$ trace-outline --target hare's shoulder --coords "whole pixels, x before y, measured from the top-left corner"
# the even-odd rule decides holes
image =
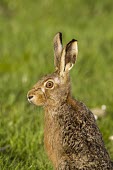
[[[59,125],[61,130],[62,130],[62,133],[66,139],[70,141],[70,137],[71,139],[72,137],[75,142],[77,140],[86,142],[88,141],[93,142],[97,140],[99,140],[101,144],[101,134],[96,123],[93,113],[85,106],[85,104],[76,100],[72,99],[73,100],[66,103],[60,107],[57,116],[57,121]]]
[[[76,125],[74,126],[77,127],[77,125],[81,125],[82,126],[81,128],[87,125],[88,124],[96,124],[96,122],[93,114],[86,106],[83,102],[70,98],[69,100],[68,98],[68,101],[62,105],[61,105],[57,111],[58,112],[57,115],[59,119],[59,121],[62,120],[60,121],[66,125],[67,124],[73,125],[72,124]]]

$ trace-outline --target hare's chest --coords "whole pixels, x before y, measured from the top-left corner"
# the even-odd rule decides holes
[[[54,118],[48,116],[47,118],[45,115],[45,119],[44,132],[44,142],[45,148],[47,152],[49,157],[53,163],[55,167],[57,166],[58,162],[58,157],[59,153],[58,148],[60,148],[60,143],[61,143],[59,139],[60,139],[60,135],[58,126],[54,119]]]

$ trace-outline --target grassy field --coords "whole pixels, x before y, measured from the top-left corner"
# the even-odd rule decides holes
[[[111,0],[96,1],[90,0],[73,0],[69,1],[65,0],[50,1],[46,0],[42,1],[38,0],[17,0],[19,1],[0,0],[0,170],[52,170],[52,166],[48,159],[44,150],[43,137],[43,122],[44,113],[42,109],[29,104],[26,97],[28,91],[42,75],[52,72],[54,68],[53,65],[53,37],[58,30],[63,33],[64,44],[74,38],[78,40],[79,50],[79,57],[76,66],[71,70],[73,96],[77,99],[82,101],[90,108],[95,107],[99,107],[104,103],[107,107],[107,116],[101,119],[97,122],[102,132],[106,147],[108,150],[112,159],[113,159],[113,141],[109,141],[109,136],[113,134],[113,1]]]

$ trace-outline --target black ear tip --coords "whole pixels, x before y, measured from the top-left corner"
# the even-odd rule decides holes
[[[62,33],[60,32],[56,33],[62,35]]]
[[[79,42],[75,39],[72,39],[66,46],[66,50],[72,43],[77,42]]]
[[[57,35],[62,36],[62,33],[60,32],[58,32],[54,35]]]
[[[74,39],[73,38],[71,42],[76,42],[74,41],[78,42],[78,40]]]
[[[61,42],[62,45],[62,34],[63,33],[59,32],[55,35],[58,35]]]
[[[60,39],[60,40],[62,44],[62,33],[61,32],[57,32],[55,35],[54,39]]]
[[[59,34],[60,39],[62,39],[62,33],[60,31]]]

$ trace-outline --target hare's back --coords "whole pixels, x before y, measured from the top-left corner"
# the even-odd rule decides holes
[[[66,103],[62,105],[57,116],[58,116],[58,120],[60,128],[60,130],[63,152],[64,154],[69,156],[71,160],[75,162],[75,164],[78,164],[78,167],[83,166],[83,167],[87,165],[87,166],[91,168],[95,168],[99,166],[102,168],[102,167],[106,167],[106,170],[110,165],[111,167],[110,159],[106,149],[105,148],[102,138],[102,136],[97,126],[93,113],[81,102],[75,100],[72,102]]]

